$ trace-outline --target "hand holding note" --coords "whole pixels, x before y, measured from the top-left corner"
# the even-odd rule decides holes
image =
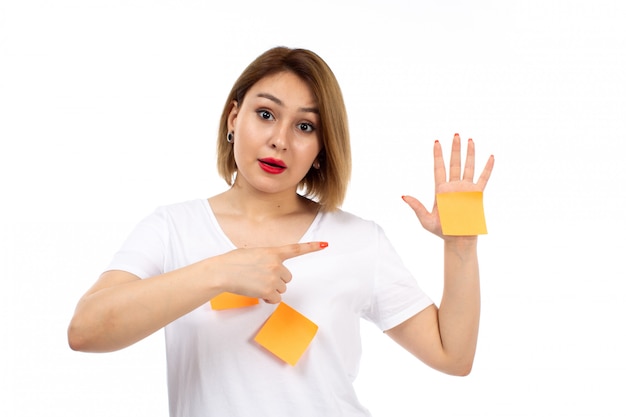
[[[441,237],[484,234],[486,229],[482,205],[482,193],[486,186],[494,165],[494,156],[490,156],[477,182],[474,184],[475,158],[475,151],[473,139],[468,140],[467,152],[464,170],[461,166],[461,149],[460,136],[456,134],[453,140],[450,162],[450,170],[448,178],[443,157],[441,145],[437,140],[434,146],[434,171],[436,199],[432,211],[428,211],[420,201],[413,197],[403,196],[404,201],[414,210],[420,222],[425,229]],[[447,205],[441,207],[437,206],[439,202]],[[465,217],[461,218],[459,213],[463,213]]]
[[[222,279],[222,286],[226,292],[253,298],[260,298],[269,303],[275,304],[281,302],[281,294],[285,292],[292,277],[291,272],[282,264],[288,259],[321,250],[329,245],[325,242],[311,242],[292,244],[278,247],[264,248],[237,249],[216,257],[214,274]],[[230,299],[241,299],[241,297],[229,297],[225,299],[221,297],[221,308],[241,307],[239,301],[229,307]]]

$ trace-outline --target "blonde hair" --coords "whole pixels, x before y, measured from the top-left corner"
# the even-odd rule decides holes
[[[255,59],[243,72],[235,82],[227,98],[221,117],[218,131],[217,150],[218,157],[217,164],[219,174],[229,185],[233,184],[237,169],[232,146],[226,139],[228,132],[228,117],[235,103],[242,104],[248,90],[257,82],[263,78],[284,71],[292,72],[308,84],[316,100],[319,109],[321,150],[317,160],[320,165],[319,169],[311,168],[299,184],[299,189],[303,195],[318,202],[324,211],[331,211],[340,207],[344,200],[351,173],[351,154],[347,115],[342,93],[338,83],[331,69],[317,54],[305,49],[292,49],[284,47],[276,47],[267,51]]]

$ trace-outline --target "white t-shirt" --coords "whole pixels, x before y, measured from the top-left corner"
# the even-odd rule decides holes
[[[403,264],[379,226],[340,210],[318,215],[300,241],[327,241],[329,245],[326,249],[287,260],[284,264],[291,271],[293,278],[282,297],[285,302],[318,325],[318,332],[296,365],[292,366],[282,361],[254,341],[254,336],[277,306],[261,302],[257,305],[238,309],[214,311],[209,302],[165,327],[170,409],[171,417],[247,417],[252,416],[297,417],[370,416],[369,412],[358,401],[353,386],[358,370],[361,353],[360,334],[360,318],[374,322],[383,331],[396,326],[432,304]],[[124,270],[143,278],[154,276],[236,249],[220,227],[206,199],[199,199],[159,208],[138,225],[115,256],[108,269]]]

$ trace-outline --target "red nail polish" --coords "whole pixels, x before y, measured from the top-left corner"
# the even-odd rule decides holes
[[[319,246],[321,247],[319,248],[324,248],[328,247],[328,242],[320,242]]]
[[[457,133],[455,133],[454,137],[459,137],[461,136]]]
[[[435,140],[435,143],[439,143],[439,140]]]

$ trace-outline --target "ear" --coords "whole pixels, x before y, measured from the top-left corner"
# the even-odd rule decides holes
[[[238,114],[239,108],[238,102],[234,99],[231,104],[231,108],[228,117],[228,131],[234,131],[235,122]]]

